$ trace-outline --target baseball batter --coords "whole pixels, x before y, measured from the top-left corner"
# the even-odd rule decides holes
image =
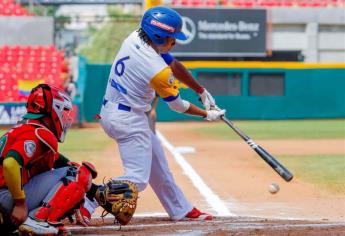
[[[181,16],[174,10],[164,7],[155,7],[146,11],[142,19],[140,29],[130,34],[124,41],[112,65],[100,115],[102,127],[109,136],[117,141],[124,169],[124,175],[116,178],[122,180],[129,180],[137,184],[139,191],[143,191],[149,183],[172,220],[179,220],[189,218],[210,220],[213,216],[201,212],[191,205],[175,182],[171,173],[162,147],[159,140],[150,129],[146,113],[150,110],[152,100],[156,93],[168,104],[171,109],[177,112],[202,117],[210,121],[218,120],[226,112],[217,107],[213,98],[206,90],[198,84],[182,64],[175,59],[168,53],[174,45],[176,39],[185,40],[186,36],[181,32],[182,24]],[[175,77],[198,93],[206,110],[201,109],[187,101],[182,99],[177,88],[174,84]]]

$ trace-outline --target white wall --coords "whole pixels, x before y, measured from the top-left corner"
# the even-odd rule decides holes
[[[269,10],[272,26],[271,44],[272,50],[280,50],[284,51],[295,50],[301,50],[306,62],[326,62],[330,63],[335,62],[341,62],[345,63],[345,13],[344,9],[310,8],[307,9],[279,8]]]
[[[23,16],[19,17],[10,17],[0,16],[0,46],[3,45],[49,45],[53,44],[54,26],[52,17],[27,17]]]

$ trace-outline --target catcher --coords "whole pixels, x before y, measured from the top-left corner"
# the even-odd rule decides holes
[[[108,206],[107,201],[115,202],[110,194],[115,193],[122,193],[126,191],[113,191],[113,188],[120,187],[108,184],[107,186],[99,186],[92,184],[91,180],[98,175],[92,163],[84,162],[80,165],[72,162],[58,152],[58,142],[63,142],[67,131],[71,125],[71,116],[72,106],[71,99],[61,90],[45,84],[40,84],[32,90],[27,103],[27,113],[21,123],[12,128],[0,138],[0,232],[9,234],[18,228],[21,235],[55,235],[67,233],[60,220],[72,213],[80,206],[86,193],[94,192],[96,199],[100,199],[100,205]],[[112,210],[123,210],[122,201],[117,200],[110,211],[119,217],[123,216]],[[135,208],[130,210],[134,213]]]

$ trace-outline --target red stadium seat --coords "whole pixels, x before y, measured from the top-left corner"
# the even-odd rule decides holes
[[[201,6],[203,3],[203,1],[201,0],[191,0],[190,3],[192,6]]]
[[[282,6],[285,7],[290,7],[294,5],[293,0],[283,0],[282,2]]]
[[[253,7],[254,5],[254,0],[233,0],[232,3],[234,6],[241,7]]]
[[[15,1],[9,0],[0,0],[0,16],[32,16],[35,14],[30,13],[24,8],[19,4],[15,3]]]
[[[245,6],[251,8],[249,7],[253,7],[255,4],[256,3],[252,0],[246,0],[245,2]]]
[[[273,0],[263,0],[259,2],[260,5],[266,7],[270,7],[275,6],[275,1]]]
[[[191,6],[192,5],[190,0],[181,0],[180,3],[181,5],[186,6]]]
[[[14,46],[6,46],[8,45],[0,47],[0,102],[9,101],[14,102],[25,101],[26,97],[23,95],[19,95],[18,80],[26,80],[31,81],[39,79],[47,83],[54,84],[55,86],[62,87],[63,83],[62,78],[61,80],[63,74],[68,73],[68,67],[64,60],[64,52],[58,50],[53,46],[35,46],[37,47],[16,45]],[[8,91],[11,90],[11,92],[2,93],[1,91]]]
[[[217,4],[216,0],[205,0],[205,5],[208,6],[212,6],[210,7],[215,6],[217,5]]]

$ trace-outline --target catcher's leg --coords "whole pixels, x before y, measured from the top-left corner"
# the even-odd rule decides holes
[[[27,206],[29,211],[38,207],[40,203],[51,189],[51,186],[53,186],[66,174],[66,169],[62,168],[56,169],[51,171],[45,172],[34,177],[24,186],[25,196],[26,194],[26,200]],[[5,218],[5,224],[1,224],[0,228],[1,228],[0,232],[12,231],[18,228],[18,226],[13,225],[10,220],[10,216],[12,212],[14,206],[14,202],[11,193],[6,189],[0,189],[0,199],[1,215],[7,215],[1,218]]]
[[[169,215],[173,220],[178,220],[183,218],[187,213],[191,211],[193,207],[186,198],[179,187],[176,184],[172,174],[169,168],[167,160],[163,149],[161,144],[156,135],[152,134],[151,136],[152,140],[152,145],[153,149],[152,154],[152,163],[150,180],[150,184],[160,201],[163,206]]]
[[[29,212],[35,209],[40,206],[43,200],[51,190],[53,186],[55,186],[62,178],[66,176],[67,171],[70,167],[62,167],[64,168],[60,168],[45,172],[38,175],[29,180],[29,182],[24,186],[24,190],[26,195],[26,200]]]
[[[63,219],[70,210],[80,203],[84,196],[91,186],[92,177],[89,169],[84,166],[76,167],[68,167],[67,175],[59,181],[56,185],[52,187],[47,196],[43,200],[41,206],[31,211],[30,211],[28,219],[19,227],[19,232],[23,235],[57,235],[62,224],[59,220]]]

